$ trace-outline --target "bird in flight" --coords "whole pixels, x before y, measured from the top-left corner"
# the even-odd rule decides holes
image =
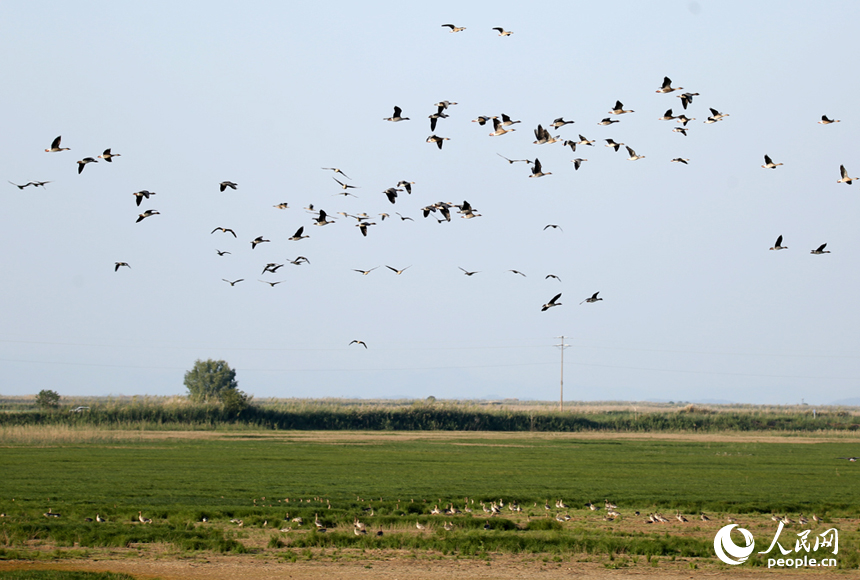
[[[683,89],[683,87],[679,87],[673,88],[671,86],[671,81],[668,77],[664,77],[663,83],[660,89],[655,92],[660,93],[667,93]]]
[[[676,162],[681,163],[687,165],[689,160],[688,158],[682,158],[678,157],[680,158],[675,158],[670,161],[672,162]]]
[[[691,104],[694,96],[699,96],[699,93],[685,93],[677,96],[681,99],[683,108],[686,110],[688,105]]]
[[[588,159],[578,158],[577,158],[573,160],[575,171],[579,169],[582,163],[588,161]]]
[[[221,251],[217,249],[216,250],[216,254],[217,252],[218,256],[223,256],[226,254],[231,254],[231,252],[227,251]]]
[[[780,166],[784,164],[782,163],[774,163],[768,155],[764,155],[764,158],[765,164],[760,167],[765,168],[774,169],[778,166]]]
[[[373,222],[366,222],[362,221],[355,225],[360,228],[360,230],[363,236],[367,237],[367,228],[370,226],[377,225]]]
[[[545,276],[545,280],[546,279],[552,278],[557,280],[560,282],[561,282],[560,277],[556,276],[558,275],[551,274],[549,274]]]
[[[410,119],[402,116],[402,110],[399,106],[394,106],[394,112],[392,117],[386,118],[383,120],[394,122],[409,120]]]
[[[580,301],[580,305],[583,303],[594,303],[604,299],[598,297],[599,292],[595,292],[591,297],[587,298],[581,302]]]
[[[845,165],[840,165],[841,180],[840,178],[836,183],[846,183],[850,186],[854,180],[859,178],[853,178],[849,177],[848,173],[844,166]]]
[[[511,164],[518,162],[525,162],[529,164],[533,163],[532,162],[532,161],[526,159],[522,160],[513,160],[501,155],[497,153],[497,155],[501,157],[507,161]]]
[[[45,150],[45,152],[57,152],[71,150],[65,147],[60,147],[61,140],[61,136],[59,136],[54,139],[50,148]]]
[[[822,124],[829,124],[841,122],[840,120],[833,119],[829,119],[826,115],[822,115],[821,120],[817,123]]]
[[[338,168],[337,168],[324,167],[320,169],[326,170],[330,170],[336,173],[338,173],[342,175],[347,179],[351,179],[350,177],[346,175],[343,171]]]
[[[783,237],[784,236],[780,235],[777,239],[774,247],[769,248],[769,250],[779,250],[788,249],[787,247],[783,246],[782,247]]]
[[[395,212],[400,218],[403,221],[414,221],[413,218],[406,216],[404,216],[398,212]]]
[[[499,32],[499,36],[509,36],[514,32],[505,30],[501,27],[495,27],[491,29]]]
[[[360,188],[359,186],[355,186],[347,184],[344,183],[333,177],[333,178],[341,187],[341,188],[345,190],[355,188]]]
[[[562,305],[562,303],[556,301],[561,297],[562,293],[559,293],[542,306],[541,311],[545,311],[553,307]]]
[[[383,192],[387,197],[391,204],[394,204],[396,200],[398,192],[403,191],[393,187],[388,189]]]
[[[210,234],[216,233],[215,232],[220,230],[224,233],[229,233],[235,236],[233,237],[236,238],[236,234],[232,229],[228,228],[221,227],[217,227],[211,231]]]
[[[288,207],[289,207],[287,202],[283,202],[272,206],[278,209],[288,209]]]
[[[257,280],[259,281],[270,285],[270,287],[274,287],[274,286],[283,282],[284,281],[276,281],[272,282],[263,280]]]
[[[348,345],[357,344],[364,346],[365,349],[367,349],[367,346],[365,342],[360,340],[352,340]]]
[[[688,129],[684,127],[677,127],[672,129],[673,132],[681,133],[682,135],[686,137]]]
[[[549,172],[546,173],[542,172],[542,167],[540,162],[537,157],[534,162],[534,167],[530,169],[532,169],[532,175],[529,175],[530,178],[535,177],[535,178],[550,175],[553,173]]]
[[[447,118],[450,116],[444,113],[444,111],[448,106],[437,105],[437,112],[433,114],[429,115],[431,131],[435,131],[436,126],[438,119],[443,118]]]
[[[238,184],[235,183],[230,181],[224,181],[219,184],[220,191],[223,192],[229,187],[233,190],[236,190]]]
[[[612,139],[605,139],[606,143],[606,147],[613,147],[617,153],[620,147],[626,145],[623,143],[618,143],[616,142]]]
[[[435,143],[440,150],[442,149],[443,141],[451,139],[445,137],[440,137],[433,134],[426,139],[426,143]]]
[[[402,187],[408,192],[406,193],[411,195],[411,185],[415,184],[415,182],[409,182],[404,180],[400,180],[397,184],[396,187]]]
[[[284,266],[284,264],[270,263],[268,263],[264,268],[264,270],[260,273],[263,274],[266,272],[276,273],[278,269]]]
[[[142,201],[144,198],[149,199],[150,196],[156,194],[156,192],[151,192],[147,190],[140,190],[142,191],[132,193],[136,199],[136,206],[140,206]]]
[[[617,100],[615,105],[613,109],[608,113],[618,115],[622,114],[636,112],[632,110],[627,110],[623,109],[623,104]]]
[[[566,121],[561,117],[556,119],[549,125],[557,129],[567,124],[572,124],[575,122],[573,121]]]
[[[398,275],[402,274],[404,271],[410,267],[411,267],[411,265],[399,270],[395,268],[390,266],[386,266],[386,267],[394,272]]]
[[[449,31],[453,33],[456,32],[460,32],[466,29],[465,27],[458,27],[453,24],[443,24],[442,27],[448,27],[452,30]]]
[[[488,135],[491,136],[499,136],[509,132],[515,131],[515,129],[505,129],[503,123],[497,118],[493,118],[494,131]]]
[[[527,276],[523,273],[517,270],[516,270],[511,269],[507,271],[510,272],[526,277]]]
[[[366,270],[354,269],[352,270],[360,273],[365,276],[369,274],[371,272],[379,267],[379,266]]]
[[[51,183],[51,181],[31,181],[27,183],[22,185],[16,184],[10,181],[8,182],[22,190],[27,187],[33,185],[31,186],[40,187],[38,186],[44,187],[47,183]]]
[[[645,158],[645,156],[637,155],[635,151],[631,148],[628,146],[625,147],[630,155],[631,156],[627,159],[633,161]]]
[[[288,239],[291,241],[298,241],[305,238],[309,238],[310,237],[306,235],[302,235],[303,233],[303,226],[299,228],[298,229],[293,236]]]
[[[465,275],[470,276],[472,276],[480,272],[478,271],[468,271],[462,268],[463,267],[458,267],[459,269],[463,271]]]
[[[78,172],[80,175],[87,163],[95,163],[99,162],[95,159],[91,157],[87,157],[82,160],[78,161],[77,162],[79,166],[78,168]]]
[[[150,217],[154,215],[160,215],[160,212],[159,212],[155,210],[147,210],[143,213],[141,215],[140,213],[138,218],[135,223],[137,223],[143,220],[148,217]]]
[[[130,265],[126,262],[115,262],[115,272],[119,270],[119,268],[124,266],[130,268]]]
[[[319,210],[319,214],[317,218],[315,218],[314,225],[323,226],[334,223],[334,221],[328,221],[326,212],[323,210]]]
[[[122,156],[119,154],[112,154],[111,152],[111,148],[108,148],[104,150],[103,154],[98,156],[100,159],[104,159],[107,162],[112,162],[112,158],[115,157]]]
[[[676,118],[673,114],[672,110],[671,108],[666,111],[662,117],[657,120],[664,120],[666,121],[673,120]]]
[[[563,230],[559,225],[555,224],[548,224],[542,229],[545,230],[549,228],[558,229],[563,232]]]
[[[826,253],[832,253],[828,250],[825,250],[827,243],[824,243],[817,248],[813,250],[810,252],[811,254],[818,255]]]
[[[602,125],[607,126],[605,125],[610,125],[613,123],[617,123],[621,122],[618,120],[614,120],[609,118],[605,118],[599,122],[598,125]]]
[[[255,249],[256,246],[261,243],[270,242],[270,240],[265,239],[264,240],[262,236],[259,236],[250,242],[252,245],[252,249]]]
[[[230,287],[235,286],[235,284],[240,282],[244,280],[245,279],[239,279],[232,281],[226,279],[222,279],[223,281],[227,282],[232,286]]]

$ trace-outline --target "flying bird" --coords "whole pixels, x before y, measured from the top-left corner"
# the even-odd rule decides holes
[[[561,297],[562,293],[559,293],[542,306],[541,311],[545,311],[553,307],[562,305],[562,303],[556,301]]]
[[[345,190],[355,188],[360,188],[359,186],[355,186],[347,184],[344,183],[333,177],[333,178],[341,187],[341,188]]]
[[[615,105],[613,109],[608,113],[618,115],[622,114],[636,112],[632,110],[627,110],[623,109],[623,104],[617,100]]]
[[[534,163],[531,161],[526,159],[522,160],[513,160],[501,155],[497,153],[497,155],[501,157],[507,161],[511,164],[518,162],[525,162],[529,164]]]
[[[444,111],[446,107],[438,106],[436,113],[429,115],[431,131],[435,131],[436,126],[438,119],[447,118],[449,117]]]
[[[598,121],[598,125],[602,125],[607,126],[605,125],[610,125],[613,123],[617,123],[621,122],[618,120],[614,120],[609,118],[605,118],[599,122]]]
[[[631,156],[627,159],[633,161],[645,158],[645,156],[639,155],[637,155],[635,151],[631,148],[629,146],[625,146],[630,155]]]
[[[784,164],[782,163],[774,163],[768,155],[764,155],[764,158],[765,164],[760,167],[765,168],[774,169],[778,166],[780,166]]]
[[[787,247],[783,246],[782,245],[783,237],[781,234],[777,239],[774,247],[769,248],[769,250],[777,250],[788,249]]]
[[[521,121],[519,120],[513,120],[506,114],[502,113],[501,116],[503,125],[505,126],[509,126],[517,123],[521,123]]]
[[[817,123],[822,124],[829,124],[841,122],[840,120],[830,119],[825,115],[822,115],[821,120]]]
[[[358,272],[365,276],[369,274],[371,272],[379,267],[379,266],[367,270],[355,269],[352,270]]]
[[[685,93],[677,96],[681,99],[683,108],[686,110],[688,105],[692,103],[693,97],[699,96],[699,93]]]
[[[135,223],[137,223],[148,217],[150,217],[154,215],[158,215],[161,213],[155,210],[147,210],[143,213],[141,215],[140,213],[138,218]]]
[[[656,91],[658,93],[667,93],[683,89],[683,87],[679,87],[673,88],[671,86],[671,81],[668,76],[664,78],[661,88]]]
[[[841,180],[840,178],[836,183],[845,183],[851,185],[854,180],[859,178],[855,178],[849,177],[848,173],[844,166],[845,165],[840,165]]]
[[[402,116],[402,110],[399,106],[394,106],[394,113],[392,117],[386,118],[383,120],[394,122],[409,120],[410,119]]]
[[[143,199],[149,199],[151,195],[155,195],[157,192],[151,192],[147,190],[140,190],[142,191],[132,193],[136,199],[136,206],[140,206]]]
[[[346,175],[343,171],[338,168],[337,168],[324,167],[320,169],[326,170],[330,170],[336,173],[338,173],[342,175],[347,179],[351,179],[350,177]]]
[[[579,169],[582,163],[588,161],[588,159],[578,158],[575,159],[571,161],[574,163],[575,170]]]
[[[676,118],[673,114],[673,112],[671,108],[666,111],[662,117],[657,120],[664,120],[666,121],[673,120]]]
[[[572,124],[575,122],[573,121],[565,121],[562,117],[555,119],[552,124],[549,125],[557,129],[567,124]]]
[[[119,154],[112,154],[111,152],[111,148],[106,148],[101,156],[100,154],[99,157],[100,159],[104,159],[107,162],[112,162],[112,158],[115,157],[122,156]]]
[[[262,236],[258,236],[258,237],[251,241],[252,247],[252,251],[256,246],[261,243],[270,242],[270,240],[263,239],[263,237]]]
[[[223,192],[229,187],[233,190],[237,189],[238,184],[235,183],[230,181],[224,181],[219,184],[220,191]]]
[[[552,278],[557,280],[560,282],[561,282],[560,277],[556,276],[558,275],[551,274],[549,274],[545,276],[545,280],[546,279]]]
[[[283,209],[281,210],[288,209],[288,207],[289,207],[287,202],[283,202],[272,206],[278,209]]]
[[[542,167],[540,162],[537,157],[534,162],[534,167],[530,169],[532,169],[532,175],[529,175],[530,178],[535,177],[543,177],[541,176],[551,175],[551,171],[546,173],[542,172]]]
[[[398,275],[402,274],[404,271],[410,267],[411,267],[411,265],[399,270],[395,268],[390,266],[386,266],[386,267],[394,272]]]
[[[441,151],[444,140],[451,140],[446,137],[440,137],[433,134],[426,139],[426,143],[435,143]]]
[[[91,157],[87,157],[82,160],[78,161],[77,162],[79,166],[78,168],[78,172],[80,175],[87,163],[98,163],[97,159],[95,159]]]
[[[216,231],[220,231],[224,233],[228,233],[233,234],[235,239],[236,238],[236,234],[232,229],[228,228],[221,227],[217,227],[211,231],[210,234],[214,234]]]
[[[580,301],[580,305],[583,303],[594,303],[603,299],[597,297],[599,293],[600,292],[595,292],[591,297],[587,298],[581,302]]]
[[[412,193],[411,189],[411,185],[415,185],[415,182],[409,182],[404,180],[400,180],[397,184],[396,187],[402,187],[407,191],[407,195]]]
[[[232,281],[226,279],[222,279],[223,281],[227,282],[232,286],[230,287],[235,286],[235,284],[240,282],[244,280],[245,279],[239,279]]]
[[[323,210],[319,210],[318,214],[319,214],[317,218],[315,218],[314,225],[323,226],[334,223],[334,221],[328,221],[326,212]]]
[[[468,271],[462,268],[463,267],[457,267],[462,270],[466,276],[472,276],[480,272],[478,271]]]
[[[291,241],[298,241],[305,238],[307,238],[310,236],[303,235],[303,226],[299,228],[298,229],[293,236],[288,239]]]
[[[456,32],[460,32],[466,29],[465,27],[458,27],[452,24],[443,24],[442,27],[448,27],[452,30],[449,31],[453,33]]]
[[[825,253],[831,253],[830,251],[826,250],[825,249],[828,243],[824,243],[817,248],[811,251],[810,253],[816,255],[824,254]]]
[[[377,225],[373,222],[361,222],[355,225],[359,228],[363,236],[367,237],[367,228],[370,226]]]
[[[494,131],[488,135],[491,136],[499,136],[509,132],[515,131],[515,129],[505,129],[503,123],[497,118],[493,118]]]
[[[384,191],[390,203],[394,204],[396,200],[398,192],[403,191],[396,188],[389,188]]]
[[[274,287],[278,284],[282,283],[284,281],[276,281],[272,282],[263,280],[257,280],[259,281],[270,285],[270,287]]]
[[[223,256],[227,254],[231,254],[231,252],[227,251],[221,251],[217,249],[216,250],[216,254],[217,252],[218,256]]]
[[[119,268],[124,266],[130,268],[130,265],[126,262],[115,262],[115,272],[119,270]]]
[[[688,158],[682,158],[678,157],[680,158],[675,158],[670,161],[672,162],[676,162],[681,163],[687,165],[689,160]]]
[[[61,140],[61,136],[57,136],[53,141],[50,148],[45,150],[45,152],[57,152],[71,150],[68,148],[60,147]]]
[[[511,269],[507,271],[510,272],[526,277],[526,275],[520,271]]]
[[[618,143],[616,142],[612,139],[605,139],[606,143],[606,147],[613,147],[617,153],[620,147],[626,145],[623,143]]]
[[[514,32],[505,30],[501,27],[495,27],[491,29],[499,32],[499,36],[509,36]]]
[[[554,224],[548,224],[542,229],[545,230],[549,228],[558,229],[563,232],[563,230],[560,225]]]
[[[357,344],[364,346],[365,349],[367,349],[367,346],[365,342],[360,340],[352,340],[348,345]]]

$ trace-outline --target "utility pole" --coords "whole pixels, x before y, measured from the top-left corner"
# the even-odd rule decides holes
[[[564,343],[564,335],[555,338],[561,339],[561,343],[553,346],[559,347],[561,352],[561,358],[560,381],[560,392],[559,411],[563,413],[563,370],[564,366],[563,357],[564,349],[571,346],[571,345]]]

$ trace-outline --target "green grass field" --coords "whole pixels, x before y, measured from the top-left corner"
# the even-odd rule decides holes
[[[851,518],[851,529],[840,529],[841,542],[853,542],[854,557],[841,560],[849,567],[857,566],[856,498],[860,496],[860,465],[835,458],[856,455],[856,439],[770,438],[765,442],[726,438],[651,439],[578,437],[548,434],[400,433],[222,433],[191,437],[113,437],[94,431],[56,441],[0,438],[0,494],[0,557],[27,557],[54,547],[85,549],[165,542],[180,550],[212,550],[238,552],[261,549],[254,529],[270,549],[336,546],[456,550],[471,556],[489,551],[658,555],[712,558],[713,534],[731,513],[772,531],[774,524],[762,514],[816,514],[833,521]],[[486,519],[479,503],[501,500],[519,503],[524,511],[492,519],[493,534],[482,530]],[[658,511],[670,517],[680,510],[692,521],[685,527],[644,526],[645,514]],[[605,497],[618,504],[622,517],[611,523],[583,507],[589,501],[602,505]],[[571,508],[551,511],[571,514],[572,522],[561,524],[545,519],[544,502],[562,498]],[[475,514],[441,517],[428,515],[434,504],[466,506],[466,497]],[[357,516],[372,529],[386,529],[384,538],[352,535],[352,521]],[[328,534],[298,531],[312,528],[315,512],[331,530]],[[417,535],[416,520],[432,524],[429,533]],[[696,518],[702,510],[714,519],[709,528]],[[152,526],[138,523],[138,510],[153,521]],[[84,521],[98,514],[110,520],[104,524]],[[441,530],[441,521],[455,522],[453,533]],[[291,525],[286,516],[304,518],[304,526]],[[276,530],[290,524],[295,531],[281,534]],[[43,517],[49,508],[63,517]],[[41,550],[33,550],[33,540],[43,543]],[[243,519],[242,529],[228,522]]]

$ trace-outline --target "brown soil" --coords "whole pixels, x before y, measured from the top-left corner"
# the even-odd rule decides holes
[[[714,566],[692,569],[687,561],[661,561],[657,567],[642,564],[622,569],[609,569],[600,562],[589,561],[556,563],[544,562],[542,558],[507,556],[492,557],[490,561],[445,559],[429,556],[414,558],[408,554],[351,554],[343,550],[339,561],[309,561],[287,562],[253,556],[216,556],[187,558],[175,557],[146,557],[111,559],[68,560],[49,563],[38,563],[19,561],[0,562],[0,571],[16,569],[59,569],[66,570],[122,572],[141,578],[158,578],[164,580],[287,580],[484,580],[501,580],[531,578],[550,580],[632,578],[654,578],[676,580],[704,577],[743,580],[766,578],[806,578],[814,574],[823,577],[860,578],[860,573],[853,571],[762,569],[731,569]]]

